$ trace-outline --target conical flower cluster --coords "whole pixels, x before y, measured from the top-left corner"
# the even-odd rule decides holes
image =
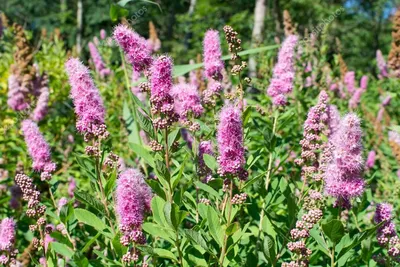
[[[362,132],[360,124],[360,120],[355,114],[349,113],[341,121],[338,130],[333,136],[331,142],[333,146],[333,159],[327,167],[324,175],[325,181],[325,190],[326,194],[336,198],[336,205],[340,205],[341,207],[348,208],[351,206],[350,200],[353,198],[358,197],[364,192],[365,182],[362,176],[362,170],[364,166],[364,161],[362,155],[362,146],[361,142]]]

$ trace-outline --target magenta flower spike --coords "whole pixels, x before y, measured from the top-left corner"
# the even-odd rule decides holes
[[[388,77],[388,71],[386,63],[381,51],[377,49],[376,54],[377,65],[380,72],[379,77],[381,79],[385,77]]]
[[[273,76],[267,91],[267,93],[272,99],[273,104],[277,106],[286,105],[287,101],[286,94],[292,92],[293,86],[293,82],[295,75],[294,63],[295,61],[295,48],[299,38],[295,35],[289,35],[283,43],[278,55],[278,60],[273,70]]]
[[[144,176],[138,170],[130,168],[120,173],[117,181],[116,198],[116,208],[119,218],[121,231],[126,235],[130,235],[131,231],[140,230],[142,224],[144,220],[145,211],[150,211],[150,204],[152,196],[151,190],[144,181]]]
[[[100,37],[103,41],[106,37],[106,31],[103,29],[101,29],[100,32]]]
[[[199,117],[204,111],[199,94],[195,86],[185,83],[181,83],[176,85],[172,87],[171,95],[174,99],[175,111],[179,115],[181,119],[187,119],[187,115],[190,113],[194,115],[195,117]]]
[[[383,101],[382,102],[382,106],[384,106],[384,107],[390,104],[391,98],[390,94],[389,96],[385,97]]]
[[[351,113],[345,116],[341,121],[338,129],[331,139],[331,142],[333,146],[332,156],[333,158],[326,168],[324,176],[325,180],[325,191],[327,195],[337,198],[336,204],[344,208],[348,208],[351,207],[350,199],[361,196],[364,191],[365,186],[365,182],[361,176],[364,163],[362,156],[362,146],[361,142],[362,132],[360,124],[360,120],[355,114]]]
[[[352,96],[349,101],[349,107],[350,109],[354,109],[357,108],[358,104],[360,103],[361,97],[364,91],[364,89],[360,88],[356,90]]]
[[[33,161],[32,167],[35,171],[42,172],[41,176],[43,181],[51,178],[50,173],[56,170],[56,164],[51,161],[51,153],[50,148],[48,144],[44,138],[35,122],[28,120],[24,120],[22,123],[22,129],[23,133],[28,149],[28,151]]]
[[[71,58],[66,62],[65,67],[69,78],[69,82],[71,86],[71,90],[70,95],[73,100],[77,117],[77,121],[76,126],[78,131],[82,133],[92,133],[105,123],[105,109],[100,94],[93,81],[90,75],[88,68],[83,65],[77,58]]]
[[[348,92],[351,96],[355,91],[355,73],[354,71],[350,71],[346,73],[344,77],[344,82],[346,86]]]
[[[230,105],[228,105],[223,107],[219,115],[220,119],[218,127],[217,136],[219,157],[218,158],[219,168],[218,173],[223,176],[228,175],[236,175],[243,180],[247,179],[248,174],[244,168],[245,162],[245,151],[243,141],[243,134],[241,114],[240,110]]]
[[[327,110],[328,116],[328,126],[329,132],[328,136],[331,137],[337,130],[339,126],[341,117],[339,111],[335,105],[329,105]]]
[[[219,33],[217,30],[208,30],[205,34],[203,45],[203,53],[205,73],[206,77],[214,79],[220,81],[222,78],[222,74],[221,72],[224,67],[224,63],[221,58],[222,56],[221,46],[220,42]]]
[[[383,223],[378,229],[377,234],[377,238],[378,242],[381,246],[385,246],[390,242],[390,238],[393,237],[397,236],[396,232],[395,225],[392,221],[393,216],[392,212],[393,210],[393,206],[387,203],[382,203],[377,205],[375,214],[374,219],[375,223],[379,224],[383,222]],[[389,255],[390,253],[390,248],[389,250]],[[389,246],[391,245],[390,243]]]
[[[96,46],[96,45],[91,42],[90,41],[88,45],[91,57],[95,66],[96,72],[101,76],[99,77],[103,78],[111,73],[110,69],[106,68],[106,67],[103,61],[102,57],[99,52]]]
[[[11,74],[8,79],[8,98],[7,103],[12,110],[16,111],[20,111],[29,108],[28,95],[29,92],[24,91],[19,82],[17,76]]]
[[[376,152],[373,150],[371,150],[368,155],[366,162],[366,168],[370,169],[374,166],[376,158]]]
[[[121,24],[116,26],[113,33],[113,37],[124,52],[127,60],[133,67],[137,72],[143,71],[149,68],[152,63],[151,51],[148,45],[147,40],[142,37],[127,26]]]
[[[5,251],[9,251],[12,249],[15,242],[15,229],[16,225],[13,219],[9,218],[3,218],[5,219],[1,220],[0,227],[0,250]]]
[[[368,76],[364,75],[361,77],[360,84],[360,89],[364,90],[364,92],[367,88],[368,84]]]

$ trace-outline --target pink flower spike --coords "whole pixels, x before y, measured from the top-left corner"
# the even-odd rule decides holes
[[[241,115],[240,110],[230,105],[228,105],[223,107],[220,113],[220,122],[218,126],[217,136],[219,157],[218,156],[219,169],[218,171],[220,175],[237,175],[242,180],[247,179],[248,174],[244,168],[245,162],[245,153],[243,141],[243,133]]]
[[[101,125],[104,125],[105,121],[105,109],[100,94],[93,81],[87,68],[76,58],[70,58],[65,65],[66,71],[69,77],[69,82],[71,86],[71,91],[70,95],[73,100],[75,108],[75,112],[78,118],[76,125],[78,131],[82,133],[91,133]]]
[[[100,54],[96,46],[96,45],[91,42],[89,42],[88,46],[94,64],[97,72],[100,76],[102,78],[109,75],[111,73],[110,69],[106,68],[106,67]]]
[[[366,90],[368,85],[368,76],[364,75],[361,77],[360,84],[360,88],[364,90]]]
[[[211,78],[219,81],[222,80],[222,74],[221,72],[224,67],[224,64],[221,58],[222,54],[220,41],[219,34],[217,30],[208,30],[205,34],[203,45],[203,53],[204,61],[205,75],[209,78]]]
[[[51,153],[49,145],[48,145],[35,122],[28,120],[24,120],[22,123],[22,129],[24,136],[28,149],[28,151],[33,161],[32,168],[37,171],[49,174],[56,170],[56,165],[51,160]],[[45,178],[51,178],[50,176]]]
[[[350,71],[346,73],[344,78],[344,82],[346,86],[348,92],[351,96],[354,93],[355,89],[355,73],[354,71]]]
[[[1,220],[0,227],[0,250],[5,251],[10,251],[12,249],[15,242],[15,231],[16,225],[13,219],[9,218],[3,218],[5,219]]]
[[[376,158],[376,152],[373,150],[371,150],[368,155],[366,162],[366,168],[370,169],[374,166]]]
[[[180,84],[176,85],[172,88],[171,94],[174,99],[175,111],[177,112],[181,119],[187,119],[187,115],[191,112],[195,117],[199,117],[204,111],[199,94],[195,86],[185,83]]]
[[[143,71],[149,68],[152,62],[151,51],[148,45],[147,40],[142,37],[127,26],[122,24],[116,26],[113,33],[113,37],[125,53],[126,59],[133,67],[137,72]]]
[[[293,86],[293,81],[295,76],[294,61],[295,61],[294,54],[298,39],[297,35],[290,35],[284,41],[278,55],[278,60],[273,70],[273,76],[271,80],[270,84],[267,90],[267,94],[271,97],[274,105],[279,106],[286,105],[287,101],[285,95],[292,92]]]

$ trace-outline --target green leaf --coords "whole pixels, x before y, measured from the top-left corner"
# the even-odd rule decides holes
[[[210,206],[207,206],[207,222],[210,232],[210,233],[218,244],[219,244],[221,248],[223,244],[223,232],[222,227],[220,224],[219,216],[218,215],[214,208]]]
[[[143,230],[154,237],[160,237],[164,239],[170,243],[173,244],[175,243],[173,239],[171,238],[175,235],[174,234],[170,229],[163,227],[158,224],[150,223],[144,223],[142,226]]]
[[[217,198],[219,198],[219,193],[211,187],[206,184],[203,183],[199,181],[196,181],[195,183],[196,187],[197,187],[202,190]]]
[[[310,232],[311,237],[319,244],[319,246],[318,248],[329,257],[330,257],[330,253],[326,243],[325,242],[322,238],[319,231],[315,229],[311,229]]]
[[[179,262],[178,261],[176,257],[171,251],[163,249],[157,248],[156,247],[153,251],[158,257],[163,258],[174,260],[175,262]]]
[[[180,132],[180,128],[178,128],[174,130],[168,134],[168,147],[171,147],[174,143],[179,137]]]
[[[189,229],[185,229],[184,232],[188,238],[190,240],[194,243],[201,246],[203,249],[209,251],[208,247],[206,242],[202,236],[198,231],[196,231]]]
[[[325,235],[335,244],[337,244],[345,234],[345,230],[343,225],[342,222],[336,219],[335,219],[325,224],[322,224],[322,228]]]
[[[179,206],[174,203],[172,205],[170,202],[166,202],[164,208],[164,214],[167,221],[173,229],[177,230],[180,224],[186,216],[187,213],[183,211],[180,211]]]
[[[99,231],[94,237],[89,240],[81,250],[82,253],[84,253],[88,251],[93,243],[94,243],[101,234]]]
[[[57,253],[63,255],[64,257],[71,258],[74,254],[73,250],[64,244],[63,244],[56,242],[51,242],[50,245],[53,250]]]
[[[108,197],[113,191],[115,187],[117,176],[117,174],[115,170],[111,175],[107,181],[106,185],[105,186],[105,195]]]
[[[151,209],[153,214],[153,218],[156,223],[162,226],[167,226],[166,217],[165,219],[164,212],[164,208],[166,201],[159,197],[160,196],[155,196],[151,201]]]
[[[148,164],[152,167],[154,168],[155,167],[155,163],[153,158],[148,150],[142,146],[138,144],[133,143],[129,143],[129,145],[133,151],[135,153],[140,157]]]
[[[204,162],[207,166],[208,167],[212,170],[216,170],[217,168],[217,162],[215,158],[211,155],[207,154],[203,154],[203,158]]]
[[[126,9],[121,7],[121,6],[113,4],[111,4],[110,11],[110,17],[113,22],[117,21],[118,19],[122,17],[127,17],[125,16],[129,15],[129,11]]]
[[[236,223],[231,223],[226,229],[225,233],[229,236],[233,234],[238,230],[239,230],[240,226],[238,222],[234,222]]]
[[[139,125],[141,129],[147,133],[150,137],[154,139],[155,138],[154,134],[154,128],[151,120],[148,116],[143,114],[143,113],[138,110],[134,113],[135,118]]]
[[[100,201],[90,194],[83,191],[75,191],[74,194],[75,198],[79,201],[86,204],[100,212],[100,213],[105,214],[104,206],[102,205]]]
[[[103,231],[107,229],[107,228],[106,224],[94,214],[89,211],[82,209],[75,209],[75,216],[77,219],[79,221],[84,223],[109,236],[111,235]]]
[[[266,258],[269,260],[270,264],[274,260],[276,255],[275,248],[275,242],[273,238],[269,235],[265,235],[264,237],[263,248],[263,252]]]

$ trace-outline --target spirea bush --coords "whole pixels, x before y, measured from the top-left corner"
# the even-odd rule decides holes
[[[398,53],[391,51],[387,60],[379,49],[376,53],[376,75],[348,69],[340,51],[328,62],[326,35],[302,36],[296,33],[286,13],[287,35],[280,44],[244,50],[240,34],[229,26],[205,31],[202,56],[184,65],[174,65],[174,58],[159,52],[162,46],[154,25],[150,26],[150,39],[145,39],[124,23],[107,32],[103,30],[88,44],[89,62],[66,50],[62,39],[56,31],[49,37],[43,36],[35,53],[28,32],[18,25],[9,25],[2,30],[0,76],[1,101],[0,174],[0,264],[7,266],[311,266],[397,266],[400,261],[400,242],[396,228],[399,200],[400,129],[398,119]],[[259,59],[257,77],[247,77],[247,57],[250,53]],[[398,36],[393,34],[394,50],[398,49]]]

